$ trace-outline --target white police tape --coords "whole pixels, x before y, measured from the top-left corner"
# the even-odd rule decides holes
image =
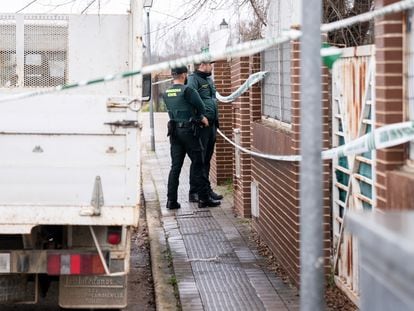
[[[346,156],[354,155],[364,153],[369,151],[391,147],[408,142],[414,139],[414,121],[409,121],[407,122],[397,123],[384,126],[376,129],[372,132],[362,136],[350,142],[335,148],[330,149],[322,152],[322,159],[326,160]],[[228,142],[241,151],[253,156],[271,160],[282,161],[300,161],[302,158],[298,155],[275,155],[255,152],[236,144],[219,130],[218,133]]]
[[[372,132],[358,138],[344,145],[328,150],[322,152],[322,159],[331,159],[335,157],[339,157],[357,154],[359,154],[373,150],[391,147],[408,142],[414,139],[414,121],[409,121],[387,125],[374,129]]]
[[[270,160],[285,161],[300,161],[301,157],[298,155],[276,155],[261,153],[253,151],[250,150],[239,145],[238,145],[229,138],[222,133],[218,128],[217,132],[228,142],[236,148],[243,152],[253,156],[262,158]]]
[[[275,45],[278,45],[293,40],[299,39],[301,35],[300,31],[292,29],[283,33],[280,37],[274,38],[269,38],[246,42],[227,48],[223,51],[206,52],[152,65],[146,66],[141,69],[120,73],[108,75],[104,77],[62,85],[46,89],[0,97],[0,103],[5,102],[58,92],[64,90],[105,82],[117,80],[137,75],[151,73],[179,67],[194,63],[207,62],[235,57],[246,56],[260,52]],[[321,31],[326,32],[347,27],[354,24],[367,21],[376,17],[383,16],[387,14],[400,12],[414,7],[414,0],[405,0],[384,7],[380,9],[335,22],[321,25]]]
[[[170,82],[174,79],[172,78],[168,78],[168,79],[157,81],[152,83],[152,85],[157,85],[165,83]]]
[[[51,88],[16,94],[8,96],[0,97],[0,103],[27,98],[40,95],[48,94],[89,85],[128,78],[137,75],[147,74],[185,66],[194,63],[208,62],[236,57],[249,56],[247,55],[255,54],[273,46],[276,45],[298,39],[301,35],[300,31],[292,29],[283,33],[280,37],[263,39],[246,42],[227,48],[221,51],[209,52],[205,52],[176,59],[176,60],[167,61],[156,64],[145,66],[137,70],[108,75],[104,77],[62,85]]]
[[[252,74],[249,77],[236,91],[231,94],[227,96],[223,96],[216,92],[216,97],[219,101],[224,103],[228,103],[233,101],[251,87],[251,86],[260,81],[267,76],[268,72],[263,71]]]
[[[364,13],[348,18],[327,24],[321,25],[321,32],[325,33],[328,32],[341,29],[355,24],[369,21],[375,18],[384,16],[389,14],[396,13],[410,9],[414,8],[414,0],[403,0],[405,1],[400,1],[383,7],[375,10]]]

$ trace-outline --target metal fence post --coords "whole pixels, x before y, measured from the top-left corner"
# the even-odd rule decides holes
[[[321,47],[321,34],[320,30],[322,6],[321,0],[302,0],[302,24],[301,51],[301,83],[300,92],[301,102],[300,106],[301,130],[300,135],[302,160],[300,166],[300,291],[300,309],[312,311],[324,309],[323,294],[324,290],[323,233],[323,210],[322,187],[322,161],[321,157],[322,145],[321,65],[320,51]]]
[[[149,107],[150,127],[150,135],[151,147],[151,151],[155,151],[155,143],[154,122],[154,115],[153,102],[153,98],[151,98],[149,102]],[[152,61],[151,56],[151,48],[150,35],[151,37],[150,30],[150,13],[149,15],[150,8],[147,8],[147,40],[148,58],[148,62],[150,65]]]

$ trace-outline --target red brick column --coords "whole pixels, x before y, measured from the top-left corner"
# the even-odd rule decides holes
[[[228,143],[219,135],[217,135],[217,139],[215,152],[211,161],[210,179],[213,184],[222,184],[227,181],[232,179],[233,175],[233,147]],[[231,92],[231,85],[230,64],[226,61],[217,61],[214,65],[214,80],[217,91],[223,96],[228,96]],[[218,102],[220,125],[220,130],[228,137],[232,137],[232,125],[233,127],[232,107],[232,103],[224,103]]]
[[[375,25],[376,67],[376,127],[380,127],[386,124],[394,123],[403,121],[403,24],[403,13],[398,13],[385,16],[376,20]],[[394,170],[400,167],[404,164],[405,156],[405,145],[398,146],[377,151],[376,172],[376,179],[377,207],[383,209],[392,209],[388,201],[389,192],[387,189],[387,181],[390,171]],[[399,1],[395,0],[375,0],[375,7],[379,8]]]
[[[325,263],[325,271],[327,278],[331,272],[331,261],[330,263],[332,246],[331,235],[331,224],[332,191],[331,193],[332,185],[332,169],[331,165],[332,161],[323,161],[323,228],[324,230],[323,235],[324,239],[323,243],[323,247]],[[325,150],[332,148],[332,128],[331,83],[332,83],[331,76],[326,66],[322,68],[322,124],[323,134],[322,148]]]
[[[236,212],[240,215],[246,217],[250,217],[250,205],[251,201],[250,194],[251,170],[251,156],[244,153],[240,153],[240,174],[237,175],[236,161],[233,161],[234,165],[233,176],[234,198],[234,204]],[[249,148],[251,139],[250,134],[250,94],[248,90],[236,99],[233,103],[233,128],[240,130],[240,145]],[[235,91],[249,76],[250,70],[249,57],[240,57],[232,60],[231,65],[232,87],[232,91]]]
[[[301,85],[300,66],[300,41],[292,41],[291,64],[292,120],[292,150],[294,154],[300,154],[300,89]],[[327,276],[330,271],[330,253],[331,245],[330,238],[331,216],[331,165],[330,161],[323,161],[323,215],[324,237],[324,246],[325,268]],[[327,68],[323,66],[322,73],[322,128],[323,150],[331,148],[331,109],[330,86],[331,81],[329,72]],[[292,163],[292,170],[295,174],[297,184],[294,191],[296,197],[299,201],[300,193],[299,179],[300,169],[300,163]],[[297,242],[299,245],[299,232],[296,233]],[[297,206],[297,216],[299,222],[299,206]],[[296,274],[295,279],[300,277]]]
[[[261,92],[262,90],[260,81],[250,88],[249,94],[250,96],[250,132],[252,132],[253,122],[261,120]],[[261,67],[260,59],[260,54],[250,56],[250,74],[252,74],[260,71]]]

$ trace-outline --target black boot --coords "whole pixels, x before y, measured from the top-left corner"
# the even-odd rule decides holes
[[[189,202],[199,202],[199,197],[197,193],[189,193]]]
[[[198,205],[199,208],[214,207],[218,206],[222,203],[218,200],[214,200],[213,198],[209,197],[208,198],[202,199],[200,198]]]
[[[166,208],[169,209],[179,209],[181,207],[179,203],[176,201],[167,201]]]
[[[223,199],[223,195],[218,194],[216,193],[212,190],[211,189],[210,196],[211,198],[215,200],[221,200]]]

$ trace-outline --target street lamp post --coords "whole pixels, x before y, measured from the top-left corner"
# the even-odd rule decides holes
[[[144,0],[144,2],[143,6],[146,11],[147,19],[147,42],[146,46],[147,46],[148,63],[151,64],[152,60],[151,59],[151,52],[150,31],[150,10],[152,6],[153,2],[153,0]],[[151,151],[155,151],[155,143],[154,124],[154,119],[153,100],[151,96],[149,103],[150,128]]]
[[[228,27],[228,23],[225,21],[224,17],[221,23],[220,22],[219,28],[220,30],[225,29],[229,28]]]

